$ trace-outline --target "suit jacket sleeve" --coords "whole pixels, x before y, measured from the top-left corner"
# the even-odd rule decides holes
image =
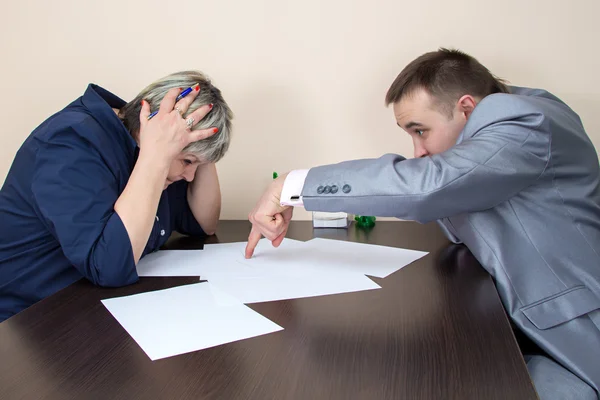
[[[404,219],[426,222],[463,213],[489,209],[503,202],[536,181],[548,164],[550,140],[541,119],[533,124],[504,123],[492,124],[445,152],[428,157],[408,160],[399,155],[388,154],[378,159],[357,160],[313,168],[309,172],[302,191],[304,206],[308,211],[343,211],[355,214],[398,217]],[[328,186],[334,190],[322,190]]]

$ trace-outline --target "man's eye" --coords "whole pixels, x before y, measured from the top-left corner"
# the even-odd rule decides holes
[[[191,160],[185,159],[184,158],[183,163],[186,165],[191,165],[193,162]]]
[[[417,135],[422,136],[423,136],[423,132],[424,134],[423,130],[417,130],[415,131]]]

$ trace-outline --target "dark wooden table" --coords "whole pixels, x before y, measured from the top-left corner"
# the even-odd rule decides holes
[[[337,295],[253,304],[253,309],[286,329],[279,332],[152,362],[99,301],[103,299],[198,282],[198,278],[142,278],[137,284],[117,289],[97,288],[83,279],[0,324],[0,398],[5,399],[319,399],[533,399],[537,398],[518,347],[492,281],[465,247],[449,245],[436,225],[420,225],[410,222],[380,222],[369,232],[358,230],[313,230],[309,222],[294,222],[287,236],[303,240],[318,236],[430,251],[429,255],[384,279],[374,279],[383,289]],[[242,221],[223,221],[216,236],[206,242],[245,241],[250,225]],[[167,244],[168,248],[202,248],[202,240],[176,236]]]

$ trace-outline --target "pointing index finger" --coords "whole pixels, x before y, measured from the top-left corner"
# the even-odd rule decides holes
[[[245,251],[245,258],[249,259],[250,258],[251,258],[257,245],[261,238],[261,234],[253,225],[253,227],[248,238],[248,242]]]

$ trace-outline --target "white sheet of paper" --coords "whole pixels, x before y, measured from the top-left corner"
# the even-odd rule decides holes
[[[201,278],[211,280],[211,277],[218,277],[222,278],[228,276],[239,278],[261,277],[267,274],[280,274],[285,268],[281,265],[273,265],[264,268],[260,263],[254,263],[253,259],[249,260],[245,260],[245,252],[246,242],[233,242],[235,243],[212,244],[203,246],[212,260],[218,260],[218,262],[205,262],[200,268],[201,274]],[[273,247],[270,241],[261,238],[255,250],[255,254],[275,254],[279,252],[295,249],[300,252],[306,242],[289,239],[285,239],[278,248]],[[297,272],[302,276],[306,276],[310,273],[319,271],[308,270],[304,271],[293,269],[293,272]]]
[[[318,238],[302,243],[302,246],[291,246],[274,249],[257,248],[254,257],[248,260],[242,258],[240,262],[257,269],[270,270],[281,268],[305,271],[315,270],[321,273],[350,272],[368,275],[383,278],[424,256],[428,254],[427,252],[382,246]]]
[[[280,259],[280,262],[272,263],[261,261],[275,257],[282,252],[292,256],[305,252],[306,242],[285,239],[278,248],[274,248],[268,240],[263,239],[258,244],[255,250],[255,257],[249,260],[242,257],[236,260],[237,267],[230,265],[226,268],[209,271],[205,270],[204,278],[214,285],[238,299],[244,303],[253,303],[336,294],[366,290],[378,289],[381,287],[362,274],[343,271],[335,271],[331,273],[324,272],[317,266],[296,264],[293,259]],[[213,246],[234,248],[241,245],[245,248],[246,243],[218,244]],[[323,264],[328,261],[322,260]]]
[[[178,276],[199,276],[204,279],[213,273],[224,274],[244,275],[249,274],[254,275],[247,266],[239,263],[244,260],[246,242],[232,242],[234,243],[210,244],[205,245],[203,250],[161,250],[147,255],[140,260],[136,268],[139,277]],[[267,239],[262,239],[256,249],[267,249],[276,250]],[[280,247],[285,248],[304,243],[300,241],[285,239]]]
[[[147,255],[140,260],[136,267],[137,272],[140,277],[173,276],[199,276],[198,267],[201,263],[204,255],[201,250],[161,250]]]
[[[233,296],[237,299],[246,304],[280,300],[337,294],[367,290],[380,289],[380,286],[364,275],[349,273],[323,274],[312,274],[301,276],[284,272],[280,274],[270,274],[266,273],[262,276],[250,277],[216,276],[208,279],[210,283]]]
[[[199,283],[123,297],[101,300],[104,305],[151,359],[155,360],[199,350],[282,330],[283,328],[269,320],[207,282]]]

